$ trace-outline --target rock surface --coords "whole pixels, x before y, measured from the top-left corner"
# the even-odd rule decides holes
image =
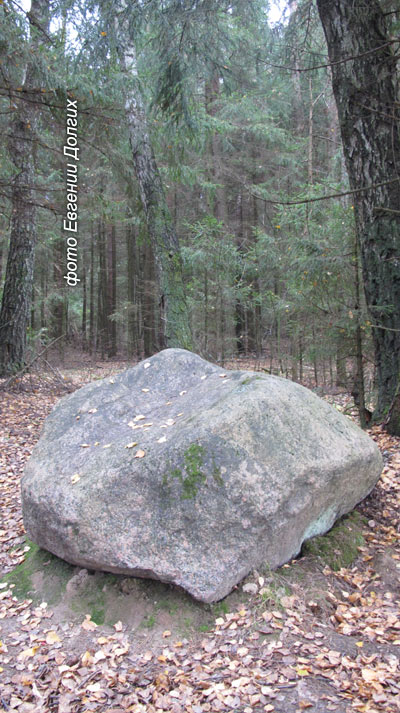
[[[224,370],[183,349],[167,349],[113,378],[91,383],[61,400],[47,420],[42,435],[27,466],[22,482],[23,516],[29,539],[74,565],[156,579],[181,586],[199,600],[210,602],[223,598],[250,570],[267,561],[273,569],[298,554],[304,540],[327,531],[338,517],[352,509],[373,487],[382,469],[380,453],[372,440],[347,418],[305,388],[284,379],[259,373]]]

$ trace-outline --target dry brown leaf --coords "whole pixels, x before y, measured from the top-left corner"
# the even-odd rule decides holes
[[[17,657],[19,661],[24,661],[28,658],[34,657],[40,647],[37,645],[30,648],[25,649],[19,653]]]
[[[93,658],[92,654],[88,651],[87,651],[82,655],[81,659],[82,665],[86,667],[90,666],[93,662],[94,659]]]
[[[84,620],[81,625],[82,628],[87,631],[93,631],[97,628],[97,624],[91,620],[91,616],[90,614],[86,614]]]
[[[58,635],[56,631],[52,630],[46,634],[46,643],[50,645],[52,644],[61,642],[61,638]]]

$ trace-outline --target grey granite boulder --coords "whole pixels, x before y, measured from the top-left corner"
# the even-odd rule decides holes
[[[22,485],[23,516],[28,537],[42,547],[72,563],[88,568],[157,579],[181,586],[199,600],[211,602],[222,598],[253,568],[266,561],[273,569],[296,555],[305,539],[329,530],[337,518],[350,510],[371,491],[381,472],[381,458],[375,443],[346,417],[305,388],[282,378],[256,373],[224,370],[183,349],[167,349],[116,376],[89,384],[61,400],[46,421],[42,435],[25,470]]]

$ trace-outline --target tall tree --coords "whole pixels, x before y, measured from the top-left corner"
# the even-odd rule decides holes
[[[344,152],[351,188],[356,191],[354,198],[356,223],[360,244],[366,300],[371,319],[377,369],[378,400],[374,420],[380,420],[386,416],[392,407],[399,385],[400,357],[400,213],[399,209],[400,189],[400,142],[398,124],[399,116],[397,62],[398,40],[393,40],[387,18],[378,0],[316,0],[327,43],[332,70],[333,89],[338,110]],[[395,429],[400,435],[400,418]]]
[[[14,370],[24,363],[26,350],[26,336],[30,315],[33,279],[34,256],[36,241],[36,213],[34,185],[35,181],[35,144],[39,113],[38,54],[43,46],[48,42],[49,0],[32,0],[31,10],[28,14],[30,26],[29,47],[19,99],[14,99],[14,111],[10,128],[9,151],[15,170],[11,188],[11,218],[10,243],[0,317],[0,375],[4,375]]]
[[[138,69],[137,48],[138,26],[135,20],[136,7],[131,8],[122,0],[114,21],[116,53],[121,69],[125,77],[125,115],[129,136],[132,158],[148,232],[154,256],[159,293],[159,301],[161,332],[161,347],[182,347],[191,349],[192,343],[183,279],[182,263],[178,238],[167,203],[163,184],[154,153]]]
[[[191,348],[191,339],[182,272],[182,263],[178,239],[168,207],[163,186],[151,144],[145,113],[137,89],[135,94],[128,93],[126,104],[126,115],[128,123],[130,143],[140,195],[146,219],[148,232],[153,248],[159,292],[159,302],[162,331],[162,346]]]

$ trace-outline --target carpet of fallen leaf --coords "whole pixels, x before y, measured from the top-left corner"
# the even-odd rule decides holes
[[[291,594],[268,606],[264,577],[254,572],[241,589],[242,601],[235,610],[216,618],[212,631],[189,640],[176,641],[169,631],[163,633],[163,646],[158,650],[139,650],[133,633],[118,622],[113,629],[96,626],[88,614],[81,622],[55,622],[46,602],[34,606],[31,600],[18,601],[6,583],[0,585],[0,711],[18,711],[22,713],[79,713],[85,711],[152,713],[164,711],[193,713],[231,711],[235,713],[325,711],[372,713],[379,711],[393,713],[400,710],[400,620],[399,616],[400,534],[400,459],[399,440],[388,436],[378,426],[369,431],[380,447],[386,463],[381,481],[360,508],[368,521],[365,533],[366,543],[352,567],[335,572],[321,565],[318,574],[323,580],[325,605],[301,595],[301,589],[294,587]],[[25,461],[37,439],[44,419],[61,394],[39,384],[36,388],[0,392],[1,414],[0,418],[1,468],[0,574],[11,569],[24,559],[24,532],[20,506],[19,483]],[[337,406],[343,410],[347,397],[340,397]],[[292,568],[300,567],[301,559],[285,566]]]

